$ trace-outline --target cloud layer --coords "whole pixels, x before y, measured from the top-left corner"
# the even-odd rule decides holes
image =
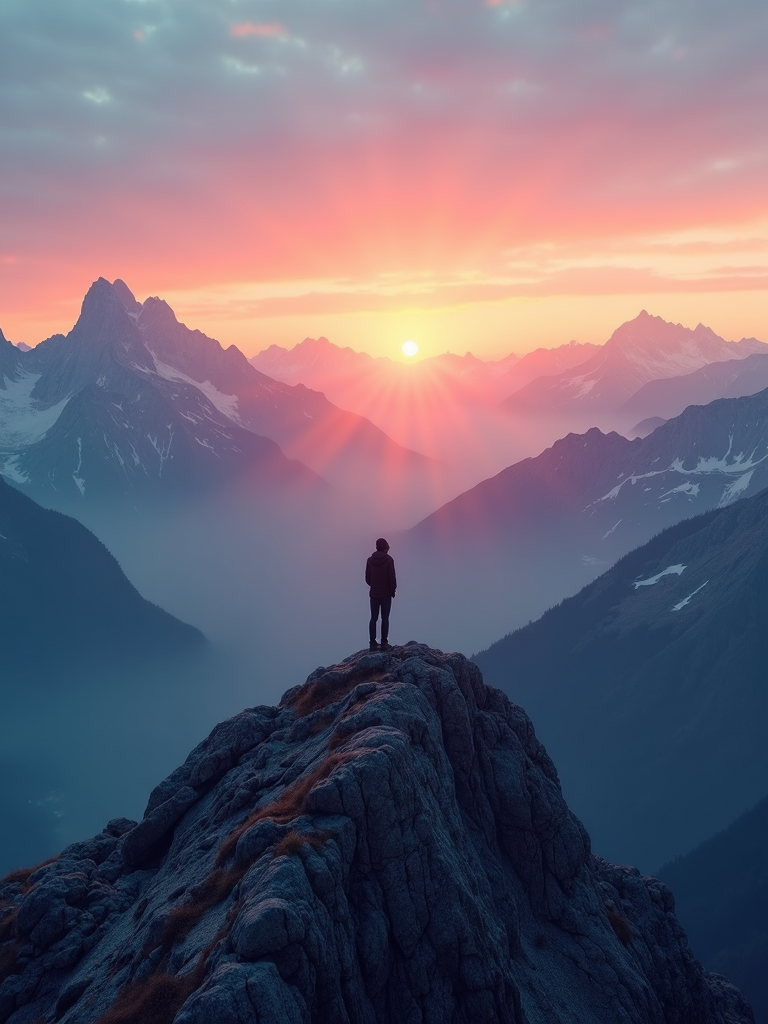
[[[220,286],[233,282],[309,282],[293,308],[279,290],[263,299],[274,310],[310,308],[320,280],[321,304],[343,312],[370,293],[372,310],[401,301],[386,286],[391,274],[429,303],[485,301],[491,296],[686,289],[742,290],[765,286],[764,258],[754,244],[765,205],[766,5],[760,0],[522,0],[485,3],[465,0],[139,0],[5,0],[0,13],[2,220],[0,280],[11,286],[10,316],[32,301],[53,303],[74,288],[77,295],[97,273],[118,274],[154,290]]]

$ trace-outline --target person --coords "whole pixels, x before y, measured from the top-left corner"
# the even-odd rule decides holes
[[[389,554],[389,544],[383,537],[376,540],[376,551],[366,560],[365,581],[369,586],[371,619],[369,625],[370,650],[388,649],[389,618],[392,600],[395,596],[397,583],[394,560]],[[376,643],[376,634],[379,615],[381,613],[381,645]]]

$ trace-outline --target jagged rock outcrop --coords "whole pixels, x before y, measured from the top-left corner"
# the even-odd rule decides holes
[[[275,708],[253,708],[220,725],[152,795],[141,824],[116,819],[97,838],[74,845],[46,866],[9,876],[2,886],[0,1019],[13,1024],[60,1021],[70,1024],[213,1024],[514,1022],[518,1024],[746,1024],[753,1019],[747,1004],[725,979],[706,974],[691,954],[664,884],[593,856],[586,832],[562,800],[557,774],[525,713],[498,691],[484,686],[478,668],[458,654],[446,655],[412,642],[388,652],[360,653],[329,669],[318,669]]]

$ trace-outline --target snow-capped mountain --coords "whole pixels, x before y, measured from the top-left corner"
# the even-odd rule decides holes
[[[689,405],[703,405],[720,398],[732,398],[755,394],[768,386],[768,354],[756,353],[743,358],[711,363],[691,373],[671,378],[650,381],[638,390],[619,410],[630,419],[657,417],[668,419],[678,415]]]
[[[582,364],[600,352],[601,346],[590,343],[571,342],[552,348],[540,348],[526,354],[499,378],[498,389],[506,398],[540,377],[553,376]]]
[[[565,415],[581,412],[614,412],[649,381],[688,374],[710,363],[746,357],[755,353],[768,353],[768,345],[751,338],[737,342],[727,342],[701,323],[693,330],[650,315],[644,309],[636,318],[621,325],[596,355],[566,372],[534,380],[504,401],[503,407],[510,411],[528,411],[541,415]]]
[[[216,341],[179,323],[168,305],[156,297],[139,304],[122,280],[112,284],[101,278],[88,291],[77,324],[67,336],[57,335],[24,354],[5,342],[0,347],[0,466],[5,476],[21,488],[49,503],[66,503],[86,494],[90,497],[160,495],[176,496],[242,478],[266,490],[294,485],[320,486],[320,480],[305,466],[286,457],[278,443],[294,458],[304,455],[317,471],[332,469],[343,459],[391,460],[407,465],[424,463],[417,455],[404,451],[369,422],[332,406],[322,395],[276,382],[256,371],[233,345],[225,350]]]
[[[764,796],[768,771],[766,664],[768,660],[768,587],[768,490],[734,504],[676,524],[629,554],[587,588],[475,657],[488,683],[504,689],[532,713],[540,737],[558,765],[564,791],[605,855],[651,870],[714,834]]]
[[[569,534],[590,542],[595,553],[601,551],[600,540],[631,546],[672,523],[756,492],[768,485],[768,389],[754,396],[720,400],[705,406],[692,406],[642,439],[629,440],[616,433],[605,434],[595,427],[582,435],[570,434],[536,457],[517,463],[452,500],[408,531],[419,538],[465,543],[475,535],[514,538],[522,529],[550,529],[552,524],[568,522]]]
[[[496,637],[542,614],[547,607],[588,583],[626,553],[669,525],[760,491],[768,484],[768,389],[756,395],[691,407],[642,439],[629,440],[615,432],[605,434],[595,427],[583,434],[570,434],[536,457],[515,464],[456,497],[391,542],[408,562],[412,578],[412,614],[425,617],[423,628],[434,629],[443,644],[449,641],[440,631],[451,621],[455,645],[474,651],[488,645]]]

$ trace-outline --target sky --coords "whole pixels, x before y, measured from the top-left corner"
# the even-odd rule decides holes
[[[72,326],[87,287],[99,276],[124,278],[140,299],[161,294],[187,323],[251,355],[273,343],[288,346],[319,335],[375,355],[396,354],[405,338],[417,340],[423,354],[472,351],[484,359],[575,340],[601,342],[641,309],[691,327],[702,320],[728,339],[754,335],[768,341],[768,261],[767,4],[759,0],[202,0],[2,0],[0,18],[0,325],[8,339],[30,343]]]

